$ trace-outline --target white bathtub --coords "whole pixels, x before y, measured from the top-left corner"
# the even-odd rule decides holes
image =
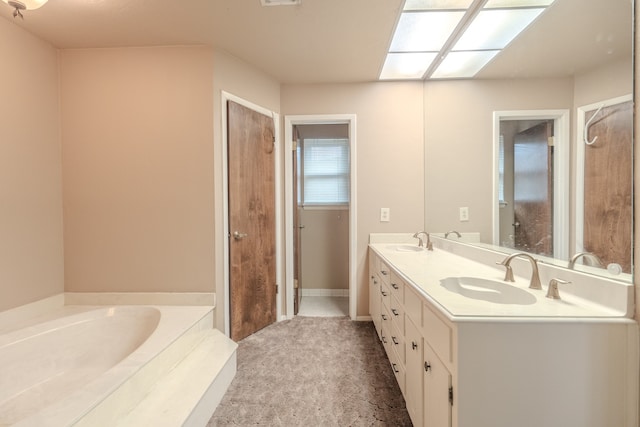
[[[117,419],[118,411],[126,413],[145,395],[133,396],[131,391],[151,387],[158,371],[167,370],[183,357],[184,350],[165,351],[178,339],[186,349],[193,345],[189,338],[195,332],[212,327],[212,307],[135,306],[95,307],[67,306],[50,315],[19,329],[0,335],[0,426],[12,425],[27,426],[65,426],[79,423],[88,414],[108,402],[105,412]],[[136,383],[122,391],[124,385],[137,375]],[[109,402],[118,393],[124,394],[120,402]],[[155,370],[140,375],[144,368],[153,365]]]

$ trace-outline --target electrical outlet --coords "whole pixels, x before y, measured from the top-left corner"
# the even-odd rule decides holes
[[[469,208],[467,207],[460,207],[459,210],[459,219],[461,222],[465,221],[469,221]]]
[[[389,222],[390,220],[390,209],[388,208],[381,208],[380,211],[380,222]]]

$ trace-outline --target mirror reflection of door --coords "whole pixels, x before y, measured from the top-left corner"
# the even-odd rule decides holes
[[[632,227],[632,139],[633,105],[632,100],[603,107],[592,120],[587,130],[586,140],[595,143],[584,146],[584,205],[583,250],[593,253],[600,258],[605,266],[612,263],[620,264],[624,273],[631,273]],[[592,109],[584,115],[587,122],[597,111]]]
[[[510,120],[500,122],[500,133],[502,137],[501,158],[503,163],[502,178],[504,183],[502,187],[500,240],[502,245],[527,252],[552,256],[554,252],[553,243],[553,120]]]

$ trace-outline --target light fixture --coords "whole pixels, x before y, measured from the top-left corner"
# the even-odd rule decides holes
[[[10,6],[14,8],[13,17],[15,18],[19,16],[23,19],[22,10],[32,10],[37,9],[44,5],[48,0],[1,0],[6,3]]]
[[[474,76],[538,17],[555,0],[406,0],[395,30],[386,59],[380,74],[380,80],[464,78],[470,78]],[[424,68],[424,63],[428,58],[431,63]],[[419,69],[424,69],[423,74],[419,75]]]
[[[420,79],[421,79],[438,53],[410,52],[404,53],[388,53],[380,78],[382,80]]]

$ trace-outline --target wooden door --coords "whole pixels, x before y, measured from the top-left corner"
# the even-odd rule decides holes
[[[273,119],[234,102],[228,100],[228,177],[230,292],[230,323],[231,339],[238,341],[276,321],[275,228],[275,169],[274,158],[275,136]]]
[[[553,147],[548,144],[549,137],[553,135],[553,121],[539,124],[517,134],[514,141],[514,245],[516,249],[543,255],[553,256]]]
[[[293,178],[293,203],[292,205],[294,210],[293,215],[294,220],[293,227],[293,247],[294,255],[293,265],[294,275],[294,315],[298,315],[302,294],[301,267],[301,232],[303,227],[301,224],[301,206],[299,206],[299,199],[298,194],[299,188],[298,184],[300,175],[299,168],[298,155],[300,151],[299,145],[298,130],[295,125],[293,128],[293,144],[294,148],[292,152],[292,162],[293,168],[292,172]]]
[[[632,101],[603,108],[590,126],[588,137],[590,141],[597,135],[596,143],[585,146],[584,209],[584,249],[599,256],[605,264],[614,263],[620,264],[624,272],[631,273],[632,227],[632,134],[633,112]],[[586,115],[585,120],[589,120],[594,111]]]

